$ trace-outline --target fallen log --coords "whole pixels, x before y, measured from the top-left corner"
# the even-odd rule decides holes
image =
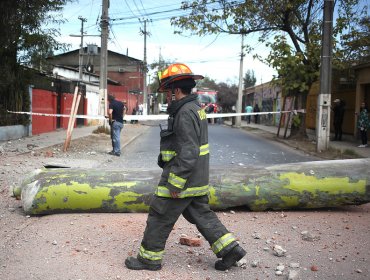
[[[245,206],[253,211],[318,208],[327,207],[336,207],[346,205],[357,205],[370,202],[370,159],[363,159],[322,161],[286,164],[267,167],[241,167],[230,169],[213,168],[210,172],[210,204],[212,209],[221,210],[233,207]],[[44,214],[78,212],[148,212],[150,201],[160,176],[160,170],[116,170],[57,168],[45,169],[35,171],[27,177],[19,188],[14,190],[14,196],[21,196],[24,212],[28,214]]]

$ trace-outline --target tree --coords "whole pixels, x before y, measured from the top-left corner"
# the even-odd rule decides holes
[[[370,61],[370,16],[365,16],[360,18],[357,26],[352,26],[352,22],[348,21],[349,22],[344,21],[340,24],[347,25],[348,32],[341,35],[339,39],[342,43],[340,47],[336,52],[336,59],[334,60],[334,64],[337,68],[341,69],[350,67],[355,63],[367,62]]]
[[[209,88],[215,90],[219,87],[218,86],[215,80],[214,80],[209,77],[205,76],[204,79],[198,81],[197,83],[197,87],[202,88]]]
[[[281,86],[283,93],[297,96],[296,101],[305,106],[307,93],[313,82],[318,81],[320,62],[322,15],[323,0],[255,0],[239,2],[222,0],[218,1],[200,0],[191,2],[183,2],[182,9],[189,11],[188,15],[172,19],[172,24],[179,29],[176,33],[187,31],[199,36],[222,33],[233,34],[244,34],[259,33],[259,42],[267,44],[271,51],[267,59],[254,55],[275,69],[278,74],[276,82]],[[360,21],[367,18],[367,7],[359,5],[365,1],[359,0],[344,0],[336,2],[336,21],[334,31],[334,38],[341,38],[346,34],[351,38],[359,34]],[[339,58],[345,52],[345,48],[341,48],[341,40],[336,40],[335,57]],[[347,45],[350,45],[351,39],[347,39]],[[369,33],[365,37],[361,36],[361,43]]]
[[[27,86],[29,83],[29,71],[24,66],[36,67],[38,68],[42,67],[42,61],[55,49],[64,48],[68,45],[58,43],[55,38],[60,34],[56,28],[49,28],[43,29],[42,26],[47,26],[48,23],[58,24],[64,22],[61,18],[61,12],[64,5],[71,0],[2,0],[0,3],[0,28],[2,31],[2,36],[0,36],[0,62],[1,66],[0,71],[0,125],[9,125],[19,123],[25,123],[27,120],[23,117],[14,116],[10,117],[6,114],[6,110],[25,111],[29,111],[29,100]]]
[[[219,104],[221,105],[223,112],[231,112],[233,107],[236,103],[238,96],[238,86],[236,85],[229,85],[223,82],[222,82],[218,84],[217,92],[218,91],[217,97],[218,103]]]
[[[256,79],[255,74],[253,70],[249,70],[249,68],[245,74],[244,81],[244,89],[246,89],[246,88],[254,86],[256,83]]]

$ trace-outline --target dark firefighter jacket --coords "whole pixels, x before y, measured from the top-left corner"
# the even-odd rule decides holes
[[[191,94],[177,101],[173,101],[168,108],[169,116],[167,129],[161,131],[160,154],[158,158],[158,164],[163,170],[159,184],[156,191],[156,195],[162,197],[170,197],[170,191],[180,192],[179,198],[208,195],[209,172],[209,157],[208,134],[207,120],[205,111],[200,107],[195,94]]]

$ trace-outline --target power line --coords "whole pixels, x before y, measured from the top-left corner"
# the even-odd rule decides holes
[[[178,11],[182,11],[186,10],[186,9],[180,8],[173,8],[175,9],[171,9],[156,11],[149,13],[147,13],[143,16],[149,17],[149,16],[161,14],[174,12]],[[236,6],[244,2],[245,1],[233,1],[229,2],[221,0],[217,1],[211,1],[207,3],[204,4],[207,5],[211,5],[222,2],[232,4]],[[129,16],[118,18],[114,18],[110,20],[112,21],[118,21],[132,19],[137,18],[130,8],[132,15],[133,13],[134,17]],[[223,8],[217,8],[219,9],[215,9],[215,10],[219,10]],[[134,3],[137,8],[135,0]],[[190,8],[187,10],[192,10],[192,8]],[[170,16],[173,17],[177,15],[175,15]],[[125,1],[127,5],[127,1],[125,0]],[[152,9],[152,10],[155,9],[157,8],[153,8]],[[163,7],[158,7],[158,8],[162,8]]]

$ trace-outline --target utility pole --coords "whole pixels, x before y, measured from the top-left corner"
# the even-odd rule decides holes
[[[100,115],[106,116],[107,111],[107,55],[107,44],[109,32],[108,26],[109,24],[108,10],[109,6],[109,0],[102,0],[102,13],[100,25],[101,27],[101,42],[100,65],[100,82],[99,86],[100,100]]]
[[[243,85],[243,66],[244,48],[244,33],[242,33],[241,48],[240,68],[239,75],[239,79],[238,96],[236,110],[237,113],[241,113],[242,111],[242,103]],[[240,127],[241,125],[241,116],[236,116],[236,120],[235,125],[236,127]]]
[[[81,28],[80,33],[81,34],[77,35],[70,34],[71,37],[80,37],[81,42],[80,40],[79,59],[79,81],[81,82],[83,78],[83,67],[84,63],[83,62],[83,58],[85,55],[83,48],[84,37],[88,36],[93,37],[101,37],[101,35],[90,35],[84,34],[84,23],[87,22],[87,19],[82,17],[83,16],[79,16],[78,19],[81,20]]]
[[[79,55],[79,79],[80,83],[82,81],[83,73],[83,46],[84,28],[84,22],[87,22],[86,18],[84,18],[81,16],[79,16],[78,19],[81,20],[81,36],[80,34],[81,39]]]
[[[316,129],[316,139],[317,143],[316,148],[317,152],[319,152],[327,150],[329,146],[330,128],[330,116],[331,94],[331,84],[332,68],[331,64],[332,56],[332,40],[333,18],[333,8],[334,0],[324,0],[324,7],[323,24],[322,43],[321,65],[320,74],[320,91],[317,102]]]
[[[147,84],[147,60],[146,43],[146,39],[147,35],[150,36],[150,34],[151,33],[147,32],[146,27],[147,19],[145,19],[144,22],[144,30],[140,30],[140,32],[143,36],[144,34],[144,50],[143,69],[143,102],[144,102],[143,106],[144,110],[143,113],[144,115],[148,114],[149,116],[150,107],[150,103],[148,99]]]

